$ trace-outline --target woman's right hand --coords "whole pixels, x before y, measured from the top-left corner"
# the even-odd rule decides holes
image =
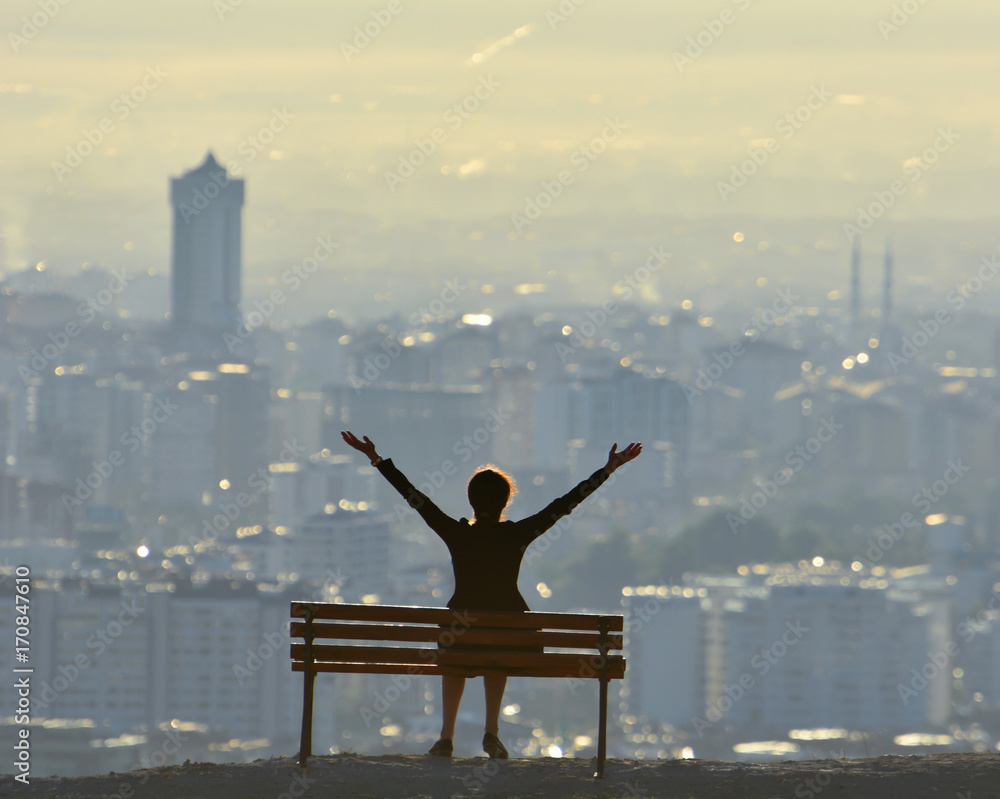
[[[348,431],[342,431],[342,436],[346,443],[353,448],[366,455],[371,461],[375,461],[378,457],[374,443],[366,436],[363,436],[363,440],[359,440],[354,434]]]

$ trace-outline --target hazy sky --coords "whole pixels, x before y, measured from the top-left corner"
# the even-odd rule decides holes
[[[563,170],[574,180],[552,204],[551,218],[580,214],[854,218],[854,208],[898,178],[908,184],[889,216],[989,219],[1000,213],[1000,47],[1000,8],[994,0],[910,0],[911,17],[887,0],[840,0],[834,4],[789,0],[484,3],[328,0],[173,0],[169,3],[69,0],[53,15],[36,0],[5,0],[0,10],[0,182],[1,265],[9,272],[44,258],[63,269],[87,260],[168,268],[169,256],[168,178],[199,164],[210,147],[222,163],[234,162],[247,180],[245,244],[248,267],[308,253],[315,236],[353,224],[416,226],[423,219],[485,220],[514,236],[510,216]],[[754,177],[724,200],[719,186],[755,145],[773,149]],[[410,178],[390,189],[385,176],[437,129],[440,141]],[[85,130],[96,139],[103,121],[106,129],[94,152],[68,171],[53,165],[88,149]],[[914,161],[948,129],[954,134],[931,165]],[[343,48],[367,22],[375,35],[347,58]],[[604,133],[609,147],[591,161],[578,150]],[[812,96],[814,107],[796,127],[781,121]],[[462,101],[477,109],[467,115],[448,110]],[[24,21],[33,17],[45,23],[33,36]],[[542,222],[521,232],[544,236]],[[686,48],[700,34],[704,52]],[[675,52],[695,56],[678,67]]]

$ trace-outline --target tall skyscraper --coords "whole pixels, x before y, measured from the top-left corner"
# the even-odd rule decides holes
[[[244,199],[244,180],[230,177],[209,151],[201,165],[178,178],[171,179],[171,203],[173,207],[172,318],[174,330],[189,335],[199,332],[234,330],[240,321],[239,304],[241,291],[241,211]]]
[[[849,323],[849,334],[851,338],[857,336],[860,324],[861,304],[860,246],[857,238],[852,243],[851,258],[851,271]]]
[[[883,300],[882,315],[882,325],[886,326],[891,323],[894,258],[892,239],[886,241],[884,260]]]

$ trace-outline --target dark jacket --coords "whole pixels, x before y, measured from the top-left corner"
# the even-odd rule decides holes
[[[424,494],[414,487],[389,459],[381,461],[376,468],[419,514],[431,529],[441,537],[451,554],[456,589],[446,605],[453,610],[507,611],[525,611],[529,609],[517,586],[520,563],[526,549],[533,540],[547,531],[601,485],[609,477],[602,468],[539,512],[520,521],[484,522],[471,523],[466,519],[455,520],[444,513]]]

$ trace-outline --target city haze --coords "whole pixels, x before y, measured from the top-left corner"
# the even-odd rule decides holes
[[[212,150],[222,164],[236,162],[251,185],[244,226],[248,290],[302,257],[310,241],[321,233],[358,231],[360,240],[343,251],[345,271],[384,271],[409,258],[419,276],[433,276],[441,262],[483,263],[522,283],[552,251],[564,251],[601,221],[633,238],[638,220],[710,219],[706,246],[757,220],[822,220],[833,243],[843,223],[949,126],[961,138],[886,216],[890,220],[960,219],[986,223],[1000,211],[997,195],[999,110],[991,98],[1000,61],[994,45],[999,11],[988,2],[922,6],[895,31],[878,26],[891,19],[893,4],[853,2],[805,9],[795,2],[753,3],[506,4],[503,9],[400,2],[395,15],[383,4],[183,2],[147,10],[112,2],[66,3],[31,40],[20,34],[38,4],[19,0],[4,6],[1,29],[21,38],[7,43],[0,96],[2,262],[7,273],[42,261],[61,272],[74,272],[85,262],[164,272],[170,260],[164,175],[179,175]],[[628,126],[541,221],[514,237],[510,216],[569,164],[572,152],[599,135],[608,117]],[[782,145],[747,186],[724,200],[716,186],[767,136]],[[385,176],[438,126],[448,134],[412,178],[390,190]],[[833,97],[787,142],[774,129],[820,86]],[[53,167],[106,117],[115,127],[80,166],[60,176]],[[482,77],[500,84],[455,130],[442,120],[448,109],[471,94]],[[386,231],[408,231],[430,220],[447,220],[447,230],[411,249]],[[158,84],[133,108],[115,100],[141,83],[150,68],[163,71]],[[379,9],[391,18],[362,49],[353,44]],[[292,117],[267,145],[256,141],[277,110]],[[725,10],[730,16],[717,37],[704,35]],[[494,228],[497,240],[468,238]]]
[[[32,738],[32,773],[132,772],[137,766],[292,756],[299,741],[302,679],[288,664],[290,600],[444,606],[453,587],[447,547],[365,459],[345,446],[341,430],[368,437],[432,501],[454,518],[471,515],[465,483],[478,464],[497,463],[519,483],[510,518],[530,516],[601,468],[613,443],[643,442],[644,454],[525,550],[518,587],[533,610],[624,614],[626,677],[612,686],[608,752],[628,759],[860,757],[918,752],[992,752],[1000,748],[1000,286],[1000,107],[996,102],[1000,13],[994,3],[725,1],[682,3],[567,0],[497,6],[401,0],[338,3],[205,0],[141,7],[108,0],[10,0],[0,15],[0,595],[29,610],[0,616],[0,638],[13,641],[28,618],[30,646],[0,648],[0,670],[31,663],[30,712],[11,722],[12,688],[0,695],[0,733]],[[441,683],[426,677],[323,674],[316,681],[315,754],[424,753],[437,736]],[[518,757],[589,757],[595,749],[596,686],[517,678],[505,696],[500,732]],[[479,754],[468,735],[481,720],[465,701],[455,754]]]

